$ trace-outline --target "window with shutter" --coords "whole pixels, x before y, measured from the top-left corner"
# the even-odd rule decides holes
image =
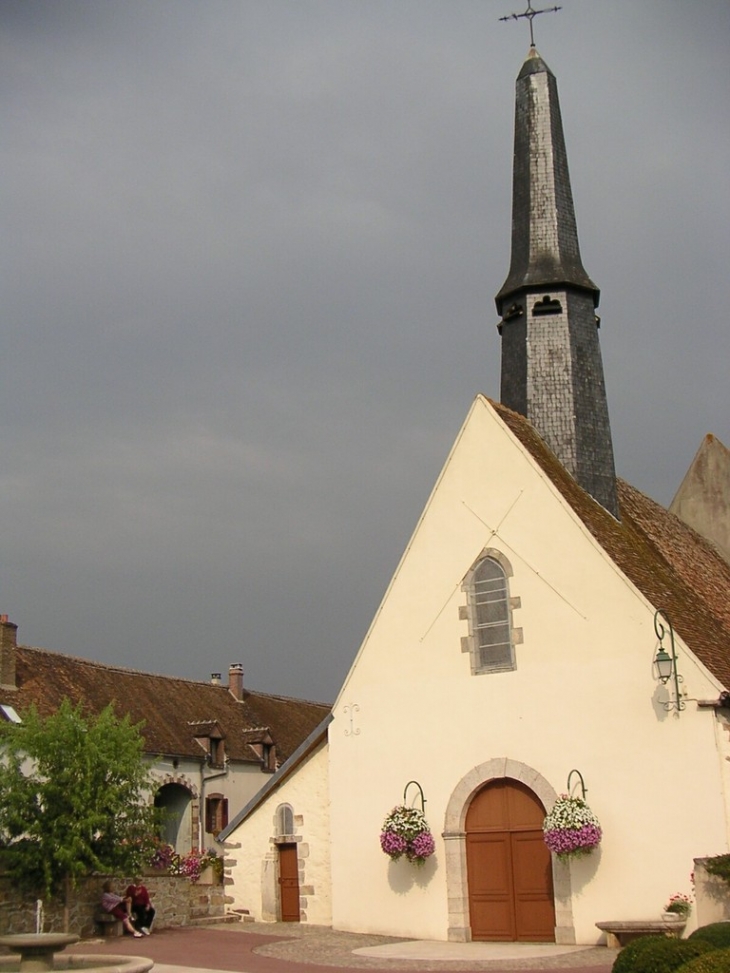
[[[206,797],[205,804],[205,832],[216,835],[228,825],[228,799],[221,794],[211,794]]]

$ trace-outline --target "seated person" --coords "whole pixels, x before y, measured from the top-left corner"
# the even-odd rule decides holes
[[[112,891],[113,885],[112,880],[108,880],[104,883],[101,899],[101,906],[104,911],[113,915],[117,918],[122,921],[125,931],[137,938],[142,938],[142,933],[137,931],[132,923],[130,914],[131,908],[131,898],[123,898]]]
[[[155,910],[151,902],[148,891],[139,877],[135,877],[133,883],[127,888],[125,895],[131,902],[131,914],[136,926],[144,935],[150,935],[155,915]]]

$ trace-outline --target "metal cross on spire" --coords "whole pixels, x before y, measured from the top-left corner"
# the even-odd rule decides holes
[[[499,18],[500,21],[518,20],[523,18],[529,20],[530,36],[530,44],[533,49],[535,46],[533,28],[533,21],[534,17],[540,14],[548,12],[557,12],[562,9],[559,5],[549,8],[545,8],[537,10],[532,7],[531,0],[528,0],[526,12],[520,13],[515,13]]]

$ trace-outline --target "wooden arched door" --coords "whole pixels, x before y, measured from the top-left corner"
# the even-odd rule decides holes
[[[475,795],[466,815],[466,843],[471,930],[472,940],[552,942],[556,938],[551,855],[543,840],[542,825],[546,812],[536,795],[515,780],[499,779],[488,784]]]

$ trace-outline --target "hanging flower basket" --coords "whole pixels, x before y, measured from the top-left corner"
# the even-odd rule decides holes
[[[417,809],[401,805],[393,808],[384,821],[380,836],[381,850],[396,862],[404,855],[407,860],[417,865],[422,865],[435,851],[434,840],[423,813]]]
[[[553,807],[547,815],[543,824],[544,839],[547,847],[561,859],[565,861],[587,855],[601,842],[602,832],[599,822],[586,803],[584,799],[563,794],[559,796]]]

